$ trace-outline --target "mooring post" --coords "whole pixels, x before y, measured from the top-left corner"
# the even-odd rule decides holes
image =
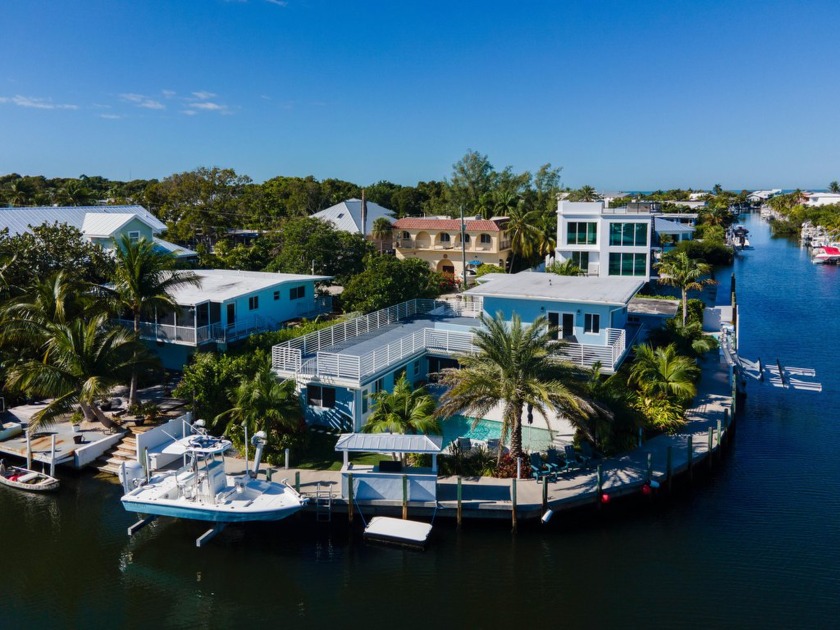
[[[666,473],[668,484],[668,489],[670,493],[672,486],[672,446],[668,445],[666,453]]]
[[[596,499],[596,503],[600,509],[601,505],[602,493],[602,464],[598,464],[596,472],[596,482],[597,486]]]
[[[354,500],[353,491],[353,474],[349,473],[347,478],[348,480],[348,521],[352,526],[353,520],[353,511],[354,513],[353,504]]]
[[[647,476],[646,480],[649,484],[652,479],[652,453],[649,452],[647,455]]]
[[[548,501],[548,483],[546,478],[542,485],[542,508],[544,512],[547,509]]]
[[[460,475],[457,478],[457,525],[459,529],[462,524],[462,479]]]
[[[731,420],[730,415],[730,411],[727,407],[724,410],[724,424],[727,431],[728,432],[730,428]]]
[[[296,471],[295,474],[295,489],[298,494],[300,493],[300,471]]]
[[[402,477],[402,516],[403,520],[407,520],[408,516],[408,482],[407,475],[403,474]]]
[[[689,479],[693,481],[693,436],[689,434],[687,441],[687,454],[688,458],[687,463],[688,465]]]
[[[511,490],[512,498],[512,508],[511,512],[512,524],[512,532],[516,534],[517,528],[517,516],[516,512],[517,504],[517,480],[515,477],[512,481],[512,486]]]
[[[55,472],[55,465],[56,443],[56,435],[54,432],[51,437],[51,446],[50,469],[50,476],[54,478]]]
[[[713,444],[713,428],[709,426],[708,431],[708,435],[707,442],[708,440],[707,452],[708,466],[711,470],[712,466],[712,462],[713,450],[712,452]]]
[[[717,439],[718,459],[720,460],[722,457],[722,450],[721,446],[722,438],[722,424],[721,420],[717,420]]]
[[[273,474],[273,469],[269,467],[266,470],[266,480],[271,483]]]

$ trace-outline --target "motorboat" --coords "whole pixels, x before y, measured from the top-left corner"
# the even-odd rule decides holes
[[[840,247],[826,245],[826,246],[813,249],[812,262],[815,264],[833,264],[835,265],[840,263]]]
[[[125,462],[121,468],[120,477],[125,494],[120,500],[126,510],[144,515],[172,517],[211,522],[219,525],[257,521],[273,521],[285,518],[299,511],[308,501],[286,483],[259,479],[246,467],[244,474],[227,475],[224,466],[224,454],[232,447],[231,440],[207,435],[202,420],[191,425],[186,423],[185,437],[175,440],[163,449],[164,453],[182,455],[182,465],[176,469],[146,473],[150,469],[137,462]],[[259,463],[265,443],[265,432],[258,432],[251,441],[256,448],[253,471],[259,471]],[[130,535],[151,519],[146,519],[129,529]],[[220,526],[205,535],[220,531]]]
[[[0,459],[0,484],[21,490],[32,492],[49,492],[58,490],[60,485],[59,480],[45,473],[41,473],[21,467],[14,466],[6,467],[4,461]]]

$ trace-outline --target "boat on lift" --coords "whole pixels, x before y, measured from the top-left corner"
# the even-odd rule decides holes
[[[840,264],[840,247],[827,245],[825,246],[816,248],[813,250],[812,261],[815,264],[831,264],[835,265]]]
[[[127,511],[151,516],[129,528],[130,535],[158,516],[164,516],[212,522],[217,525],[196,542],[198,546],[220,530],[225,524],[259,521],[277,521],[298,512],[308,501],[286,483],[257,479],[255,474],[248,470],[238,475],[227,475],[224,466],[224,454],[232,447],[231,440],[208,435],[201,419],[190,425],[186,423],[186,437],[174,441],[162,449],[164,453],[182,456],[182,466],[174,470],[159,471],[147,476],[140,462],[126,462],[121,468],[120,477],[125,493],[120,500]],[[266,435],[259,431],[251,440],[256,449],[253,470],[258,471]]]

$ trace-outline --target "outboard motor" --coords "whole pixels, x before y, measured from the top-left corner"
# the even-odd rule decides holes
[[[145,473],[142,464],[136,461],[125,461],[120,467],[118,476],[121,483],[126,494],[138,487],[145,479]]]
[[[263,431],[259,431],[252,436],[251,441],[252,444],[255,448],[255,452],[253,468],[252,472],[249,473],[254,479],[258,476],[260,462],[266,442],[267,434]]]

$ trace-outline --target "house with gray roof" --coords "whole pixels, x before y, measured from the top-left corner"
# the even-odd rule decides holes
[[[373,223],[380,218],[384,218],[391,222],[395,221],[394,212],[374,202],[365,201],[366,213],[363,222],[362,209],[362,200],[351,198],[313,214],[312,217],[332,223],[336,229],[354,234],[371,235]]]

